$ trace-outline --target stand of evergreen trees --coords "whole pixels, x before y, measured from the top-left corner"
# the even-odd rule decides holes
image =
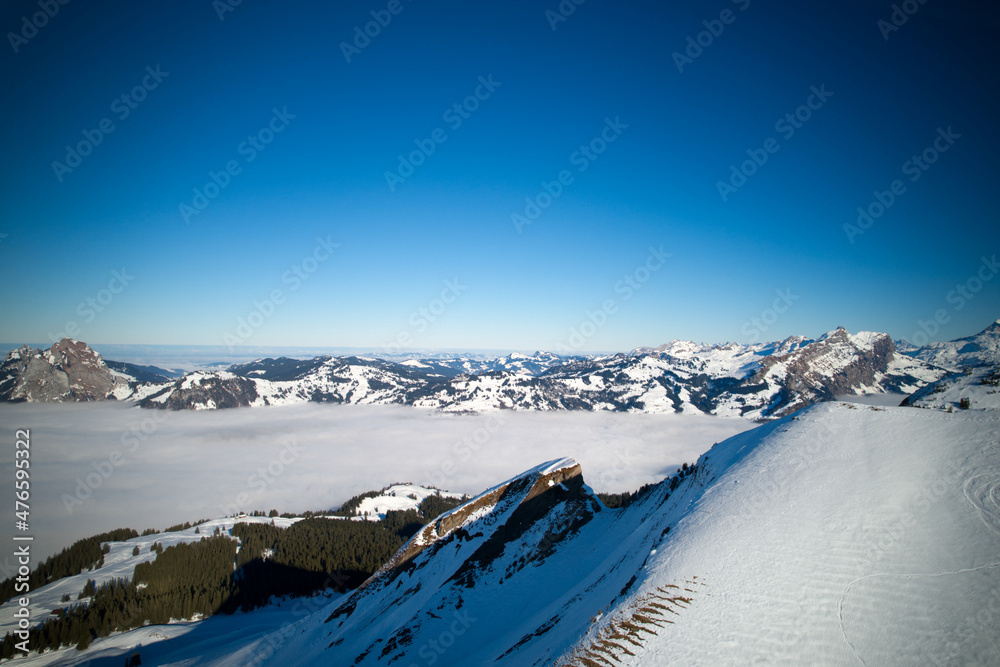
[[[461,499],[445,497],[436,494],[427,497],[421,502],[418,508],[418,513],[429,521],[450,510],[463,504],[469,500],[468,495],[463,495]]]
[[[80,540],[59,553],[48,558],[34,569],[29,576],[29,589],[33,590],[64,577],[76,575],[86,569],[94,569],[103,565],[106,550],[101,547],[103,543],[114,541],[123,541],[140,536],[134,529],[121,528]],[[0,599],[6,601],[16,595],[15,580],[12,576],[0,583]]]
[[[611,493],[597,493],[598,498],[609,508],[614,509],[627,507],[645,496],[654,488],[660,484],[666,484],[669,490],[664,498],[669,498],[670,493],[676,489],[684,478],[696,471],[696,466],[684,463],[671,478],[656,484],[646,484],[633,492]]]
[[[358,495],[351,498],[342,504],[340,508],[331,512],[331,516],[350,517],[355,516],[358,508],[363,500],[380,496],[382,491],[370,491]]]
[[[96,638],[150,624],[164,624],[172,620],[252,609],[266,603],[271,596],[306,595],[331,587],[342,591],[357,587],[383,565],[422,526],[442,512],[461,504],[462,500],[430,496],[421,503],[420,510],[390,511],[382,521],[363,521],[310,517],[284,528],[262,523],[236,523],[229,536],[217,531],[198,542],[182,543],[166,548],[156,541],[150,549],[158,554],[154,561],[137,564],[132,579],[117,579],[100,586],[90,579],[75,603],[55,611],[55,616],[30,631],[29,646],[36,651],[74,645],[83,650]],[[139,537],[135,530],[121,529],[82,540],[40,565],[32,575],[32,589],[103,563],[102,543]],[[0,659],[14,657],[16,638],[8,634],[0,644]],[[13,596],[13,580],[6,581],[10,588]]]
[[[421,516],[429,520],[434,518],[444,512],[460,505],[468,500],[468,496],[464,496],[460,499],[445,497],[435,494],[426,498],[421,502],[418,510]],[[340,508],[329,513],[330,516],[355,517],[357,510],[363,500],[380,496],[385,490],[377,491],[370,491],[355,496],[344,502]]]
[[[277,528],[271,525],[255,523],[239,523],[232,530],[233,536],[239,537],[242,545],[237,560],[237,590],[227,611],[234,611],[237,607],[247,610],[265,603],[272,595],[303,595],[330,587],[343,591],[357,586],[370,576],[395,553],[405,540],[398,532],[401,523],[410,523],[405,519],[399,520],[394,517],[391,523],[314,518],[304,519],[287,528]],[[415,512],[411,512],[413,521],[417,518]]]
[[[84,589],[90,599],[56,611],[55,616],[29,631],[29,646],[35,651],[75,645],[79,649],[86,649],[95,638],[107,636],[112,632],[130,630],[146,624],[163,624],[173,619],[190,618],[197,614],[209,615],[226,606],[233,591],[233,569],[237,548],[236,540],[221,536],[176,545],[163,550],[153,562],[137,564],[132,580],[116,579],[95,588],[92,579]],[[16,639],[9,633],[0,645],[0,658],[6,659],[14,656]]]
[[[189,529],[195,526],[198,526],[207,522],[211,520],[206,518],[207,519],[201,519],[193,523],[191,522],[186,522],[181,524],[177,524],[169,527],[164,530],[164,532],[180,532],[178,531]]]

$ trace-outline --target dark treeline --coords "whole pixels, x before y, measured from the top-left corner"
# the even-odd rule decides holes
[[[615,509],[626,507],[630,505],[637,500],[646,495],[656,484],[649,483],[642,486],[637,490],[633,492],[609,493],[596,493],[600,499],[608,508]]]
[[[341,591],[355,588],[380,568],[408,539],[437,514],[406,510],[387,512],[382,521],[365,521],[319,518],[304,519],[287,528],[278,528],[272,525],[255,523],[240,523],[233,528],[232,534],[240,539],[241,547],[237,560],[238,569],[236,589],[232,598],[232,608],[249,609],[264,603],[272,596],[289,595],[304,595],[327,588],[334,588]],[[449,509],[462,501],[455,500],[446,503]],[[439,506],[432,502],[427,505],[433,509]]]
[[[627,507],[645,496],[654,488],[662,484],[666,484],[669,490],[664,498],[669,498],[671,492],[675,490],[683,479],[695,471],[695,466],[684,463],[671,478],[655,484],[651,483],[643,485],[637,490],[633,492],[611,493],[600,493],[596,494],[608,508],[615,509]]]
[[[233,569],[237,548],[236,540],[219,536],[197,542],[179,544],[163,550],[153,562],[137,564],[132,580],[116,579],[97,587],[90,580],[84,590],[91,595],[90,599],[58,610],[55,616],[29,631],[29,647],[35,651],[74,645],[83,650],[96,638],[148,624],[165,624],[171,619],[190,618],[197,614],[209,615],[226,606],[233,591]],[[16,639],[9,633],[0,645],[0,659],[14,656]]]
[[[29,589],[33,590],[64,577],[77,575],[86,569],[94,569],[103,565],[105,549],[101,547],[103,543],[114,541],[123,541],[140,536],[135,530],[121,528],[80,540],[57,554],[49,557],[32,571],[28,578]],[[16,595],[15,578],[11,577],[0,583],[0,599],[5,601]]]
[[[437,495],[432,495],[425,498],[420,504],[418,510],[421,516],[429,520],[435,518],[441,514],[463,504],[469,500],[468,495],[463,495],[462,499],[458,499]]]
[[[287,528],[278,528],[268,524],[240,523],[233,528],[232,535],[240,538],[241,548],[238,557],[237,592],[232,601],[232,608],[249,609],[264,603],[272,596],[289,594],[303,595],[326,588],[335,588],[341,591],[356,587],[382,566],[404,543],[408,531],[416,532],[422,523],[416,512],[387,512],[386,520],[378,522],[315,518],[302,520]]]
[[[379,491],[369,491],[353,497],[348,500],[338,509],[331,512],[333,516],[351,517],[355,515],[357,509],[364,499],[378,497],[383,492]]]
[[[462,500],[430,496],[421,503],[418,510],[389,511],[381,522],[308,517],[283,529],[267,523],[237,523],[227,536],[218,530],[197,542],[183,543],[165,548],[157,542],[149,550],[157,552],[156,560],[136,565],[132,579],[117,579],[98,587],[89,579],[78,601],[55,611],[55,616],[30,631],[29,646],[35,651],[75,645],[83,650],[96,638],[150,624],[160,624],[179,619],[251,609],[266,603],[272,596],[305,595],[331,587],[341,591],[357,587],[383,565],[422,526],[442,512],[461,504]],[[64,576],[71,576],[103,562],[102,543],[138,537],[137,531],[124,529],[82,540],[39,567],[38,586]],[[14,657],[16,638],[8,634],[0,645],[0,659]]]
[[[445,511],[449,510],[462,504],[468,500],[468,496],[464,496],[460,499],[441,496],[439,492],[424,499],[420,504],[418,510],[422,517],[429,519],[434,518]],[[364,499],[377,497],[383,494],[389,487],[380,491],[371,491],[360,494],[351,498],[342,504],[340,508],[329,513],[331,516],[352,517],[357,516],[357,510]]]
[[[198,526],[205,523],[211,519],[202,519],[193,523],[187,522],[169,527],[164,530],[164,532],[180,532],[178,531],[189,529],[194,526]]]

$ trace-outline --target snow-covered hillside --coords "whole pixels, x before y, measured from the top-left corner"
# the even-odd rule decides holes
[[[430,496],[437,495],[445,498],[454,499],[462,499],[462,494],[440,491],[413,484],[395,484],[384,489],[376,496],[364,498],[360,503],[355,511],[357,517],[375,521],[385,518],[386,512],[395,511],[418,510],[420,503]]]
[[[571,458],[547,462],[489,490],[426,526],[379,572],[354,593],[293,616],[270,608],[244,621],[254,629],[241,636],[231,618],[212,618],[191,627],[145,628],[95,642],[87,652],[65,651],[65,665],[93,659],[120,660],[140,641],[143,664],[239,666],[306,664],[564,665],[925,664],[998,664],[1000,656],[996,635],[1000,578],[1000,416],[996,411],[940,411],[823,403],[725,440],[706,453],[692,470],[655,486],[621,511],[605,508],[584,483],[584,472]],[[267,634],[254,619],[273,618],[273,631]],[[199,639],[188,648],[177,636],[184,631]],[[19,664],[53,664],[50,656],[35,657]],[[201,628],[218,628],[217,641],[208,642]]]
[[[697,664],[997,664],[1000,659],[996,638],[995,593],[1000,582],[1000,448],[1000,420],[996,413],[951,415],[896,408],[884,409],[826,404],[719,444],[698,463],[703,491],[695,496],[641,575],[642,582],[622,605],[605,616],[576,647],[580,656],[647,602],[655,602],[658,590],[677,583],[691,601],[675,614],[647,614],[651,619],[673,623],[647,627],[655,632],[621,662],[634,665]]]
[[[85,571],[77,575],[64,578],[32,591],[30,595],[31,603],[29,607],[34,624],[39,624],[50,617],[52,610],[67,606],[62,597],[67,595],[74,604],[89,579],[98,586],[118,578],[131,578],[137,564],[154,560],[158,555],[150,549],[156,542],[165,548],[187,542],[196,542],[207,536],[212,535],[216,528],[225,533],[229,532],[237,521],[249,523],[273,523],[279,527],[288,527],[300,518],[270,518],[245,516],[237,519],[231,517],[213,520],[182,530],[157,533],[124,541],[106,543],[111,550],[104,557],[104,565],[94,570]],[[18,626],[18,618],[14,615],[18,608],[17,599],[11,599],[0,605],[0,638]],[[135,547],[139,547],[139,555],[132,555]]]
[[[104,557],[104,564],[98,568],[65,578],[31,591],[29,608],[35,625],[44,622],[52,610],[66,606],[64,596],[75,602],[89,580],[94,580],[96,587],[118,578],[131,578],[137,564],[155,560],[158,555],[150,549],[155,543],[164,548],[187,542],[196,542],[218,530],[228,535],[236,523],[263,523],[286,529],[302,517],[270,517],[241,515],[209,520],[185,529],[151,534],[123,541],[106,541],[109,551]],[[363,498],[355,511],[355,517],[359,520],[377,521],[383,519],[388,511],[418,510],[422,501],[433,495],[453,500],[461,499],[463,495],[414,484],[395,484],[383,489],[375,495]],[[0,604],[0,639],[18,626],[18,618],[13,614],[18,608],[18,602],[13,599]],[[332,515],[328,520],[341,520]],[[140,553],[134,554],[136,547]]]
[[[962,371],[949,374],[944,378],[921,389],[906,399],[905,404],[910,406],[952,411],[961,409],[986,410],[1000,410],[1000,366],[984,366],[982,367],[970,367]]]

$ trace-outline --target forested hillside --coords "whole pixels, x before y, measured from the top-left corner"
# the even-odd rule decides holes
[[[304,595],[330,588],[343,591],[355,588],[381,567],[425,523],[461,503],[460,499],[431,495],[420,503],[417,510],[389,511],[381,521],[362,521],[312,515],[285,527],[259,522],[238,522],[225,532],[216,527],[212,535],[202,535],[200,541],[184,542],[166,547],[155,541],[147,551],[157,553],[156,560],[135,564],[133,577],[119,577],[98,586],[90,579],[76,598],[63,597],[64,606],[53,610],[52,616],[30,630],[29,647],[35,651],[71,646],[86,648],[95,638],[138,627],[256,608],[273,596]],[[133,529],[120,529],[81,540],[38,566],[31,575],[31,591],[64,577],[100,569],[109,542],[122,542],[141,536]],[[0,644],[0,660],[14,657],[18,640],[9,633]],[[15,594],[13,578],[0,584],[7,600]],[[173,526],[167,532],[196,527],[205,520]],[[378,496],[377,491],[360,495],[357,500]],[[143,556],[137,544],[131,554]],[[157,531],[146,530],[142,536],[154,535]]]

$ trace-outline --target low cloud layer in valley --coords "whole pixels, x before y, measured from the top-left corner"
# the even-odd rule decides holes
[[[0,418],[13,443],[15,429],[31,429],[31,534],[35,535],[34,562],[81,538],[118,527],[162,529],[176,523],[259,509],[298,512],[333,508],[357,493],[402,481],[435,485],[446,490],[475,494],[545,460],[571,455],[582,464],[586,481],[597,491],[626,491],[671,474],[682,462],[691,462],[718,441],[752,427],[748,421],[699,416],[563,412],[501,412],[472,415],[452,415],[392,406],[339,406],[310,404],[274,408],[192,412],[159,412],[110,403],[51,405],[27,404],[0,405]],[[13,457],[0,462],[0,478],[14,482]]]

